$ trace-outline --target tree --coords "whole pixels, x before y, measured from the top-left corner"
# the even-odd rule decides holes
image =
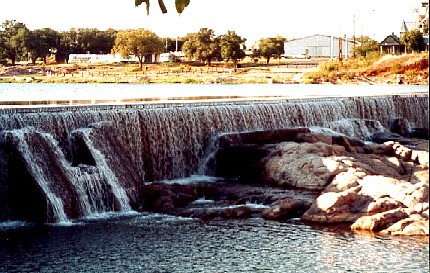
[[[25,47],[26,37],[28,33],[28,29],[26,28],[25,24],[17,22],[16,20],[5,20],[0,27],[0,55],[7,59],[9,59],[13,65],[15,64],[17,59],[23,55],[25,51]]]
[[[67,60],[69,54],[83,54],[87,53],[100,54],[108,54],[112,51],[118,31],[113,29],[109,29],[105,31],[101,31],[97,29],[91,28],[83,28],[75,29],[73,28],[68,31],[59,33],[60,41],[57,49],[56,58],[59,63],[62,60]]]
[[[214,35],[214,31],[210,29],[205,28],[201,28],[198,33],[191,33],[186,36],[186,40],[182,47],[182,50],[187,57],[197,59],[195,60],[203,61],[207,62],[208,66],[210,66],[212,59],[220,57],[220,52],[219,39]]]
[[[131,56],[137,56],[141,70],[143,66],[143,62],[146,56],[150,54],[158,54],[163,52],[164,44],[162,40],[154,33],[148,30],[144,29],[139,29],[135,30],[126,30],[118,32],[115,40],[115,44],[113,48],[112,53],[119,53],[123,58]]]
[[[235,68],[237,68],[237,61],[243,59],[245,56],[244,47],[244,43],[247,39],[243,39],[239,36],[233,31],[228,31],[228,33],[224,35],[220,36],[220,45],[221,57],[225,60],[229,61],[233,61],[234,67]]]
[[[401,38],[401,42],[405,45],[407,53],[408,52],[419,52],[423,50],[424,50],[424,40],[422,34],[418,29],[413,29],[415,30],[408,31],[403,34]]]
[[[175,4],[176,10],[179,14],[181,14],[185,8],[189,5],[190,1],[191,0],[175,0]],[[135,5],[136,7],[140,5],[144,2],[146,3],[146,6],[147,14],[149,14],[150,2],[150,0],[135,0]],[[158,0],[158,3],[162,13],[167,13],[167,9],[164,3],[164,0]]]
[[[359,56],[365,57],[368,56],[373,52],[378,52],[379,50],[379,43],[371,38],[366,36],[365,36],[361,38],[361,43],[360,45],[355,47],[354,55]]]
[[[260,39],[258,45],[259,45],[258,54],[263,57],[266,58],[266,63],[269,64],[270,59],[274,56],[280,58],[283,53],[284,55],[284,43],[285,39],[281,37],[278,37],[274,38],[266,38]]]
[[[55,30],[48,28],[41,29],[37,29],[33,31],[29,31],[26,41],[26,52],[34,65],[38,57],[43,59],[43,63],[46,63],[46,57],[57,50],[59,39],[59,34]]]
[[[182,38],[171,38],[168,37],[163,39],[164,43],[165,41],[165,48],[167,52],[180,51],[184,43],[184,39]],[[167,48],[166,46],[167,43]]]

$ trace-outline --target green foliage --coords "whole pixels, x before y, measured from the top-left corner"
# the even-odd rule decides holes
[[[403,34],[401,38],[401,42],[405,45],[407,51],[410,52],[419,52],[423,50],[424,50],[424,41],[423,37],[421,33],[418,29],[414,29]]]
[[[329,62],[324,62],[319,64],[318,67],[319,71],[323,73],[329,74],[330,73],[339,71],[339,70],[341,66],[340,62],[336,61],[327,61]]]
[[[148,30],[144,29],[139,29],[135,30],[126,30],[118,32],[115,40],[115,44],[113,48],[112,53],[117,53],[124,57],[132,56],[133,55],[137,57],[141,68],[143,67],[143,62],[146,55],[153,54],[157,54],[163,51],[164,44],[160,38],[154,33]]]
[[[379,52],[379,46],[378,42],[368,37],[363,37],[360,39],[361,44],[355,48],[354,54],[357,56],[366,57],[375,52]]]
[[[247,39],[243,39],[239,36],[233,31],[228,31],[228,33],[220,37],[220,43],[221,57],[226,60],[228,61],[232,60],[236,68],[237,62],[237,61],[243,59],[245,56],[244,47],[244,43]]]
[[[16,60],[23,56],[25,52],[26,41],[26,37],[28,33],[28,29],[26,28],[25,24],[18,22],[15,20],[7,20],[1,24],[0,29],[0,59],[4,58],[10,60],[12,64],[15,64]]]
[[[191,0],[175,0],[175,4],[176,10],[180,15],[189,4]],[[150,1],[151,0],[135,0],[135,5],[136,7],[141,5],[144,1],[146,5],[147,14],[149,15]],[[162,12],[163,13],[167,13],[167,9],[164,3],[164,0],[158,0],[158,2],[160,9]]]
[[[219,38],[215,37],[213,29],[201,28],[198,33],[191,33],[186,36],[186,40],[182,46],[182,50],[187,57],[195,59],[201,61],[206,61],[209,66],[214,58],[220,58],[221,53],[220,50]]]
[[[46,63],[46,58],[48,54],[55,52],[59,42],[59,33],[49,28],[45,28],[43,29],[38,29],[33,31],[29,31],[26,41],[26,49],[27,53],[33,64],[35,64],[37,58],[42,58],[43,62]]]
[[[285,39],[281,37],[278,37],[274,38],[266,38],[260,39],[258,44],[259,48],[256,53],[258,55],[262,57],[266,58],[266,63],[269,64],[269,62],[272,57],[276,57],[280,58],[283,53],[284,55],[284,43]]]
[[[428,20],[424,23],[423,28],[423,33],[426,33],[428,36],[429,30],[429,21]]]
[[[68,31],[62,32],[59,33],[59,42],[57,46],[56,53],[56,57],[57,61],[67,58],[69,54],[83,54],[87,53],[100,54],[109,54],[112,50],[115,41],[116,35],[118,31],[113,29],[109,29],[105,31],[101,31],[97,29],[91,28],[81,28],[75,29],[73,28]]]

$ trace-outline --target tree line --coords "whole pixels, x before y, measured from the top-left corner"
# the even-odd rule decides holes
[[[182,51],[188,58],[203,62],[210,65],[213,60],[231,62],[235,67],[238,61],[245,57],[245,46],[246,38],[242,38],[234,31],[229,31],[225,34],[216,36],[212,29],[202,28],[197,32],[188,34],[184,37],[178,38],[161,38],[151,30],[143,29],[113,30],[115,29],[101,30],[90,28],[73,28],[68,31],[56,31],[50,28],[30,30],[22,23],[12,20],[7,20],[0,25],[0,63],[6,64],[8,62],[13,65],[18,61],[30,61],[34,64],[37,60],[41,60],[46,64],[48,56],[54,56],[57,63],[67,62],[69,54],[119,54],[123,57],[137,56],[141,68],[146,56],[153,54],[159,54],[163,52]],[[271,57],[280,57],[284,52],[284,43],[286,39],[281,37],[263,38],[259,40],[257,49],[253,49],[253,57],[264,57],[268,64]]]

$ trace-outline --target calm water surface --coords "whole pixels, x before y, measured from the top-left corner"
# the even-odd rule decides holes
[[[429,272],[429,258],[428,237],[386,237],[372,236],[366,233],[354,233],[344,228],[334,227],[312,227],[295,220],[281,223],[267,221],[257,218],[245,220],[201,222],[203,221],[156,214],[137,214],[131,216],[98,220],[82,220],[70,226],[28,226],[13,228],[4,224],[0,233],[0,272],[172,272],[283,272]]]
[[[206,98],[210,97],[225,98],[237,97],[262,98],[291,98],[320,97],[365,96],[372,95],[428,93],[428,85],[413,85],[409,86],[401,85],[320,85],[286,84],[241,84],[233,85],[201,84],[21,84],[0,83],[0,106],[14,104],[18,105],[27,101],[34,101],[31,105],[51,103],[66,104],[111,103],[130,103],[144,99],[149,100],[170,100],[187,99],[201,97]]]

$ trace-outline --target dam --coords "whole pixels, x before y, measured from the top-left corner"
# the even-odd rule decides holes
[[[95,213],[114,211],[128,212],[138,206],[137,199],[144,183],[181,178],[200,173],[206,158],[213,148],[214,141],[219,134],[235,132],[264,131],[303,126],[307,127],[328,128],[344,133],[352,130],[358,133],[354,136],[366,140],[369,132],[357,128],[362,120],[376,120],[382,125],[371,130],[378,131],[389,128],[391,120],[398,117],[406,118],[412,126],[428,128],[428,94],[423,94],[354,97],[253,100],[178,102],[172,103],[164,102],[141,104],[62,106],[0,109],[0,221],[64,222]]]

